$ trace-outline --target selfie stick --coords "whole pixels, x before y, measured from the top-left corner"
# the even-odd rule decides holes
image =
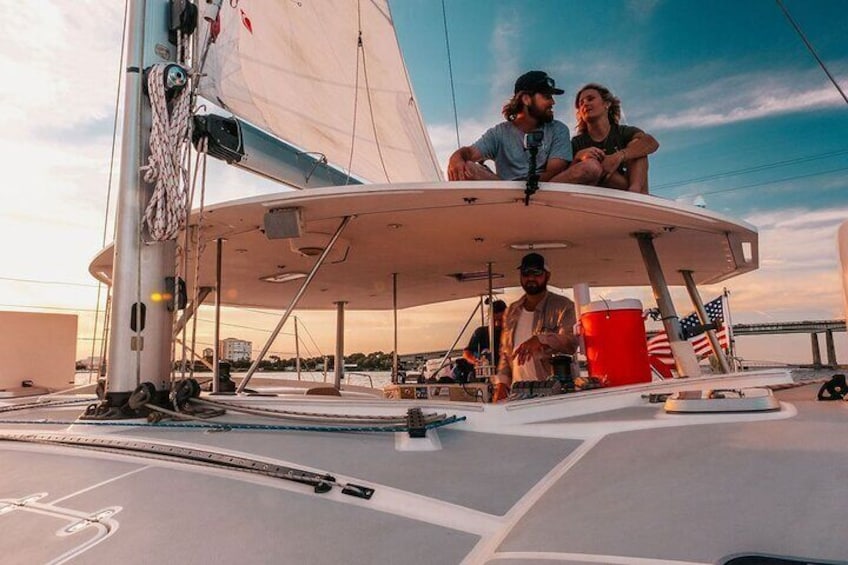
[[[537,154],[543,138],[543,131],[535,131],[526,134],[524,139],[525,147],[529,152],[530,159],[525,191],[525,206],[529,206],[530,196],[534,194],[539,188],[539,175],[537,172]]]

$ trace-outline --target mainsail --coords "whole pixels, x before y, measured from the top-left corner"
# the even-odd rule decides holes
[[[419,111],[400,52],[387,0],[316,1],[312,0],[241,0],[221,3],[218,22],[204,21],[200,38],[207,37],[210,28],[221,28],[209,52],[200,89],[201,95],[243,119],[312,154],[322,154],[336,166],[367,182],[441,181],[442,174]]]

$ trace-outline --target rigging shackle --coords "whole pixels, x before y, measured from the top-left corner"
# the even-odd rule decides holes
[[[180,65],[175,63],[171,63],[164,64],[160,63],[159,65],[165,65],[161,72],[163,85],[167,100],[172,100],[188,83],[188,71]],[[144,70],[143,77],[143,91],[146,96],[150,97],[148,85],[150,74],[157,65],[153,65]]]
[[[182,88],[188,83],[188,75],[185,69],[179,65],[175,64],[170,64],[165,70],[164,77],[165,75],[165,88],[169,91]]]

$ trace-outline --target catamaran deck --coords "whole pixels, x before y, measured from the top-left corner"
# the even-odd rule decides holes
[[[719,563],[728,556],[745,552],[799,556],[820,561],[841,559],[848,555],[848,543],[832,529],[844,520],[843,497],[848,455],[838,439],[848,413],[843,402],[816,402],[817,384],[776,391],[782,409],[776,412],[672,415],[641,398],[644,391],[599,398],[588,393],[522,401],[504,405],[365,400],[360,402],[302,398],[283,402],[283,409],[302,407],[384,413],[403,413],[405,404],[467,417],[465,421],[441,428],[418,441],[399,433],[180,429],[151,426],[69,426],[43,422],[75,418],[81,406],[36,408],[1,414],[3,437],[25,433],[165,445],[178,450],[200,450],[332,474],[340,484],[353,483],[376,489],[370,500],[346,496],[337,489],[319,495],[309,486],[248,472],[135,453],[105,446],[97,449],[2,441],[0,511],[2,554],[45,562],[78,554],[80,562],[122,561],[346,563],[633,563],[645,560],[686,563]],[[231,412],[215,421],[272,424],[276,421]],[[602,409],[579,413],[586,397]],[[505,420],[513,433],[494,433]],[[330,532],[323,527],[326,523],[344,524]],[[77,532],[65,530],[85,519]]]

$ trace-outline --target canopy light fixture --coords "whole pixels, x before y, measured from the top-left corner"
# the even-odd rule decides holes
[[[468,282],[486,280],[489,278],[489,271],[476,271],[474,272],[454,273],[446,275],[453,278],[454,278],[459,282]],[[500,273],[492,273],[492,279],[497,279],[505,277]]]
[[[572,243],[565,241],[551,241],[547,242],[538,242],[514,243],[509,245],[510,248],[516,250],[530,251],[539,250],[562,249],[573,247]]]
[[[309,257],[315,257],[319,255],[324,252],[325,247],[311,246],[305,246],[297,249],[298,252],[304,256]]]
[[[291,272],[287,273],[281,273],[260,277],[260,281],[275,283],[283,283],[305,278],[307,277],[307,274],[302,272]]]
[[[304,224],[300,208],[277,208],[272,209],[265,213],[263,218],[264,228],[264,233],[268,239],[288,239],[301,237],[304,231]]]

